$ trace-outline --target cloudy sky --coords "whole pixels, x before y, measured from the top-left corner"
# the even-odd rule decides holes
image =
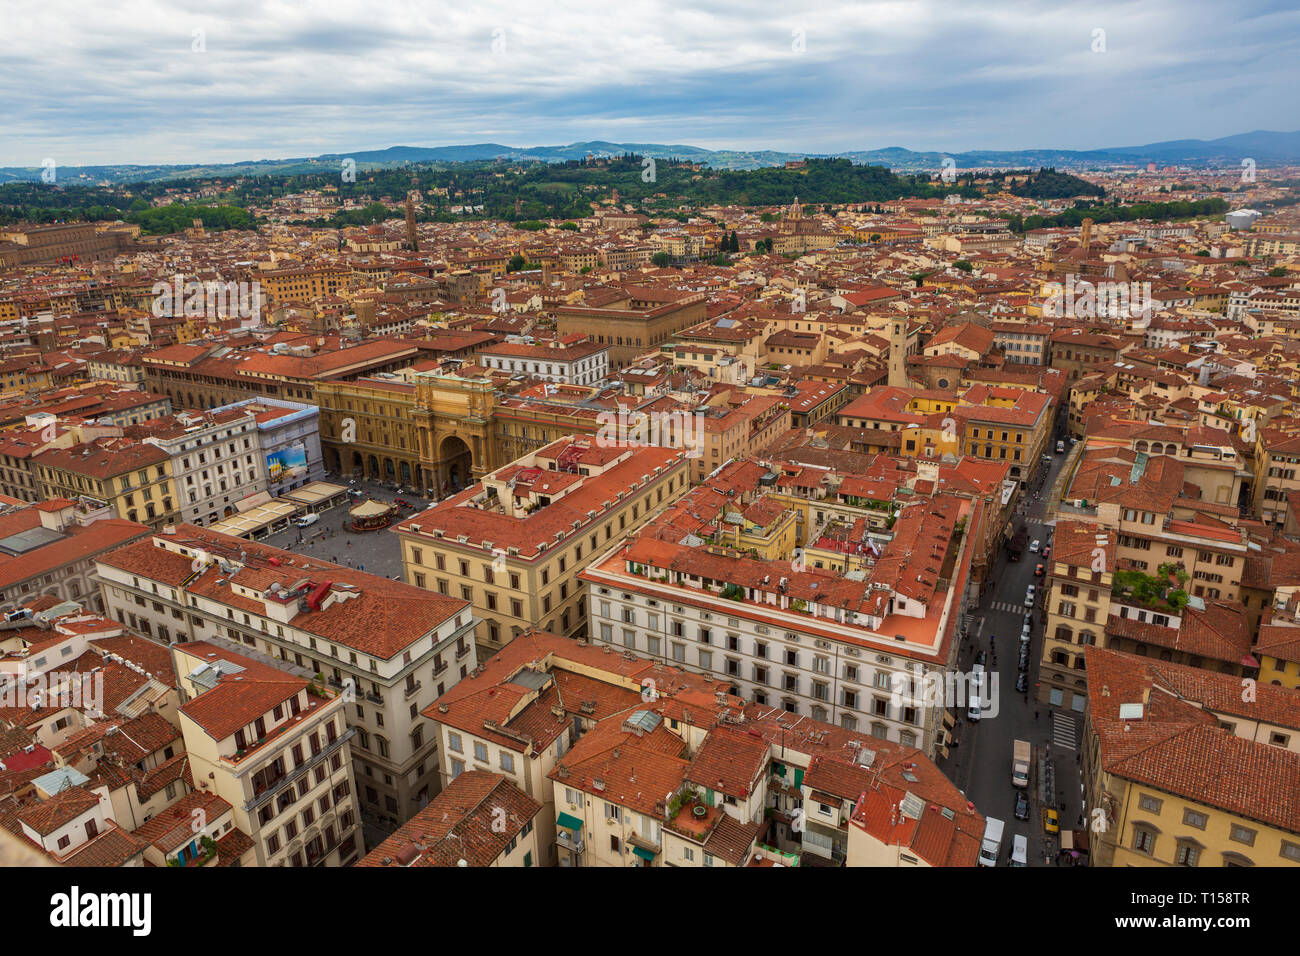
[[[939,150],[1032,147],[1091,148],[1300,128],[1300,99],[1295,96],[1300,49],[1300,12],[1293,3],[1264,0],[1145,0],[1088,4],[952,0],[813,4],[725,0],[685,4],[622,0],[440,3],[403,0],[231,0],[207,5],[180,0],[10,0],[4,7],[0,67],[0,165],[38,166],[48,156],[62,165],[251,160],[410,145],[443,145],[495,142],[518,147],[595,140],[820,152],[892,146]]]

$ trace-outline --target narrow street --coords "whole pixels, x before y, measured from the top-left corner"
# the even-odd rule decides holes
[[[1049,804],[1057,809],[1063,829],[1076,827],[1081,810],[1078,748],[1082,715],[1036,702],[1035,695],[1045,622],[1043,578],[1035,577],[1035,569],[1043,560],[1040,552],[1026,550],[1019,561],[1009,561],[1004,548],[995,558],[977,610],[969,616],[968,636],[958,658],[961,671],[970,672],[979,651],[986,652],[985,667],[991,681],[996,680],[996,702],[979,722],[970,722],[962,712],[953,731],[959,743],[941,767],[985,817],[996,817],[1006,823],[998,865],[1008,864],[1014,835],[1027,836],[1029,866],[1054,865],[1060,837],[1044,833],[1042,809]],[[1030,540],[1047,545],[1055,522],[1045,518],[1047,496],[1068,456],[1069,440],[1066,454],[1053,454],[1023,491],[1016,526],[1025,525]],[[1015,739],[1028,740],[1034,749],[1027,794],[1030,805],[1028,821],[1014,818],[1016,791],[1011,782],[1012,750]],[[1028,685],[1024,692],[1016,692],[1020,638],[1024,615],[1026,589],[1031,582],[1036,587]],[[1055,773],[1055,795],[1044,804],[1039,760],[1048,753]],[[1055,450],[1055,431],[1048,447]]]

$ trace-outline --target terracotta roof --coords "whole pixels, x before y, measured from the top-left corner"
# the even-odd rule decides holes
[[[179,524],[173,535],[154,535],[114,551],[99,559],[103,564],[178,588],[192,575],[192,558],[159,546],[160,542],[204,551],[243,566],[228,574],[213,566],[185,585],[184,590],[235,611],[266,616],[266,603],[235,593],[234,586],[243,586],[264,594],[274,582],[287,589],[304,579],[317,584],[330,583],[341,592],[355,593],[357,597],[333,602],[322,610],[308,609],[293,617],[291,626],[319,638],[386,660],[394,658],[418,639],[472,608],[469,602],[368,573],[187,524]]]
[[[205,661],[208,651],[215,654],[214,660],[228,660],[244,669],[235,673],[221,673],[215,686],[189,701],[181,707],[181,712],[191,719],[215,741],[223,740],[280,705],[286,704],[310,685],[308,681],[205,642],[192,642],[184,645],[184,652]]]
[[[471,769],[457,776],[430,803],[356,864],[365,867],[394,866],[456,867],[462,859],[471,867],[489,867],[498,859],[506,848],[539,813],[543,805],[520,790],[502,775]]]
[[[135,837],[153,846],[165,854],[170,854],[193,841],[197,835],[194,829],[195,811],[199,811],[206,824],[213,824],[221,817],[230,812],[231,806],[226,800],[209,791],[195,790],[187,794],[138,827],[133,833]]]
[[[68,823],[98,806],[100,799],[98,795],[81,787],[71,787],[40,802],[26,807],[18,811],[17,816],[19,821],[34,830],[43,837],[49,835]]]
[[[748,799],[768,763],[770,747],[762,738],[725,726],[717,726],[712,729],[697,751],[687,774],[690,781],[739,799]]]
[[[1263,684],[1256,685],[1257,700],[1243,705],[1240,678],[1091,646],[1086,649],[1090,720],[1099,738],[1101,767],[1108,773],[1295,833],[1300,833],[1300,754],[1222,730],[1217,712],[1292,727],[1300,726],[1300,694]],[[1140,717],[1120,719],[1121,705],[1141,705]]]
[[[132,860],[141,855],[147,846],[145,842],[110,821],[110,825],[96,837],[66,857],[62,858],[64,865],[76,867],[115,867],[124,866]]]

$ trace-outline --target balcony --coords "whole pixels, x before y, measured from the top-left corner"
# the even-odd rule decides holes
[[[659,853],[661,849],[660,844],[638,833],[633,832],[628,834],[626,841],[630,845],[644,849],[655,853]]]
[[[254,794],[243,806],[244,812],[252,812],[269,802],[272,798],[295,784],[297,780],[309,773],[313,768],[329,758],[345,746],[349,740],[356,735],[356,728],[348,727],[344,732],[323,747],[319,753],[311,755],[305,762],[278,779],[266,789]]]
[[[420,690],[422,686],[422,682],[417,680],[413,683],[406,686],[404,690],[404,699],[408,700]]]
[[[563,827],[557,827],[556,832],[556,839],[557,845],[576,854],[582,854],[585,850],[585,845],[579,834],[573,832]]]

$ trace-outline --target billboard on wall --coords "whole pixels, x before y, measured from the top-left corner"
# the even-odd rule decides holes
[[[289,479],[297,475],[305,473],[307,469],[307,459],[305,447],[301,442],[275,451],[267,455],[268,479],[273,482]]]

